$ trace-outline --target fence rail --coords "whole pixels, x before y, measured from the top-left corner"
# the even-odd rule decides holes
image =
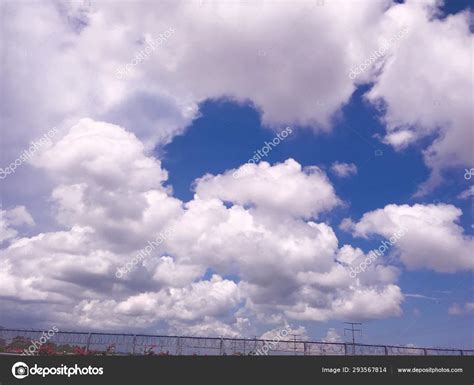
[[[221,337],[169,336],[137,334],[126,334],[60,331],[56,333],[44,343],[45,337],[42,342],[43,330],[11,329],[0,329],[0,352],[20,354],[27,349],[36,341],[39,349],[33,349],[35,354],[130,354],[137,355],[154,354],[187,355],[248,355],[255,354],[282,355],[307,355],[311,356],[332,355],[474,355],[474,350],[410,347],[383,345],[375,345],[344,343],[335,343],[314,341],[245,339]]]

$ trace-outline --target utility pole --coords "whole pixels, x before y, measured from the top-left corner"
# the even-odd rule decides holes
[[[297,342],[296,336],[297,337],[298,335],[296,334],[292,334],[292,335],[294,339],[294,355],[297,355],[296,351],[297,352],[296,342]]]
[[[354,329],[354,325],[362,325],[362,323],[346,322],[343,323],[351,325],[351,329],[345,328],[344,331],[344,335],[346,335],[346,331],[348,331],[352,332],[352,337],[353,351],[353,355],[355,355],[355,332],[359,332],[359,336],[362,336],[362,330],[360,329]]]

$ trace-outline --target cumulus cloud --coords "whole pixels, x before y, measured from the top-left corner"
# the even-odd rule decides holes
[[[365,57],[379,42],[372,36],[374,31],[381,30],[388,36],[397,27],[391,17],[386,17],[387,3],[366,3],[362,4],[340,3],[319,7],[314,4],[261,3],[254,5],[240,3],[204,4],[184,2],[151,5],[146,1],[116,5],[106,2],[73,6],[64,2],[49,2],[33,4],[28,7],[22,4],[1,4],[9,18],[4,29],[10,43],[7,48],[12,58],[3,69],[7,75],[24,71],[31,59],[36,59],[44,79],[53,81],[34,82],[35,73],[25,73],[18,87],[30,86],[30,94],[15,93],[11,104],[17,107],[21,101],[32,107],[35,116],[44,115],[41,124],[52,117],[55,106],[57,118],[77,116],[86,111],[96,118],[107,116],[113,122],[137,131],[142,140],[167,141],[182,130],[197,113],[196,104],[204,99],[225,96],[252,101],[261,109],[264,122],[271,124],[289,122],[313,125],[315,129],[329,129],[332,116],[350,97],[355,87],[348,75],[352,65]],[[146,47],[148,41],[171,27],[175,31],[167,41],[134,66],[130,76],[123,79],[116,77],[117,69],[136,59],[135,55]],[[34,101],[46,91],[53,97],[34,106]],[[18,27],[26,20],[34,20],[26,30]],[[299,46],[285,43],[296,39],[302,42]],[[211,73],[202,70],[216,66],[220,69]],[[203,52],[199,45],[206,40],[207,52]],[[274,78],[280,79],[280,87],[274,88]],[[287,60],[289,49],[296,60]],[[13,82],[8,82],[5,86],[14,91]],[[246,26],[239,23],[243,15],[247,21]],[[250,64],[254,70],[250,74],[247,69]],[[34,14],[41,14],[43,18],[35,18]],[[128,114],[119,112],[126,107]],[[71,73],[82,75],[72,78]],[[216,40],[216,30],[221,37]],[[334,18],[342,23],[333,23]]]
[[[3,88],[11,97],[2,117],[2,127],[8,127],[4,134],[5,143],[14,144],[20,138],[24,145],[36,136],[66,120],[89,116],[125,126],[147,144],[166,143],[182,132],[197,115],[197,104],[205,99],[226,96],[243,101],[253,101],[262,111],[263,120],[270,125],[287,121],[304,124],[312,123],[316,129],[329,129],[331,117],[350,96],[355,87],[347,75],[353,54],[346,49],[347,41],[339,36],[352,40],[362,35],[367,22],[382,16],[382,4],[358,6],[343,4],[338,7],[295,6],[288,4],[262,4],[262,12],[256,12],[253,5],[234,3],[204,4],[185,2],[151,4],[145,1],[115,5],[106,1],[73,6],[68,2],[50,2],[27,4],[2,2],[2,12],[6,17],[4,32],[8,60],[2,65]],[[133,67],[131,75],[122,79],[117,76],[117,70],[136,58],[135,54],[146,48],[147,42],[170,28],[176,30],[169,39],[154,50],[150,56]],[[309,51],[285,43],[297,39],[313,48]],[[14,160],[18,147],[6,145],[8,153]],[[288,49],[293,50],[292,57],[303,59],[288,61]],[[287,31],[284,39],[275,39],[283,30]],[[274,88],[274,78],[280,78],[280,87]],[[331,22],[337,16],[344,24]],[[241,24],[241,16],[247,20],[246,26]],[[206,53],[201,48],[204,40],[207,47]],[[315,109],[316,102],[325,101]],[[217,65],[219,70],[208,72]],[[20,28],[26,24],[30,25],[28,29]],[[254,71],[247,71],[250,64]]]
[[[472,162],[467,141],[458,139],[469,136],[469,122],[472,117],[469,105],[471,87],[469,47],[472,43],[467,12],[439,20],[435,17],[437,1],[420,2],[414,0],[399,4],[387,2],[326,2],[323,7],[313,3],[292,4],[264,2],[256,4],[233,2],[216,3],[179,1],[172,3],[128,2],[116,4],[106,1],[82,4],[57,1],[31,3],[3,2],[5,55],[8,59],[2,65],[2,87],[9,100],[0,107],[5,160],[10,161],[16,158],[31,140],[55,126],[61,131],[86,116],[120,125],[135,133],[148,149],[168,143],[177,135],[182,134],[198,113],[198,104],[204,100],[225,97],[254,104],[261,111],[263,122],[271,127],[286,124],[310,126],[313,131],[330,131],[334,120],[360,83],[374,83],[366,98],[374,104],[381,105],[387,132],[384,140],[399,149],[428,136],[436,138],[424,154],[427,163],[433,171],[429,186],[439,182],[442,169]],[[409,33],[370,69],[354,80],[349,75],[351,69],[368,58],[378,46],[402,28],[408,28]],[[118,78],[116,70],[137,59],[136,54],[146,49],[149,41],[170,28],[176,31],[144,60],[138,61],[128,77]],[[40,191],[46,182],[29,169],[13,177],[5,191],[12,196],[24,178],[35,179],[33,192]],[[401,80],[411,87],[399,87]],[[419,63],[429,63],[428,71]],[[457,60],[445,60],[449,55]],[[277,88],[273,79],[279,79]]]
[[[298,340],[309,340],[306,329],[305,327],[301,326],[294,328],[293,329],[290,325],[286,325],[281,327],[272,329],[267,331],[262,334],[259,338],[265,340],[272,340],[277,337],[278,339],[284,341],[297,339]]]
[[[166,256],[162,256],[159,260],[154,271],[153,276],[153,280],[165,286],[172,287],[182,287],[192,283],[196,279],[202,276],[205,272],[201,266],[197,265],[176,264],[172,257]],[[148,268],[149,263],[148,262],[144,264]]]
[[[337,320],[349,319],[364,320],[385,318],[391,316],[400,316],[402,313],[400,306],[403,300],[403,296],[399,287],[393,284],[381,286],[364,287],[361,283],[355,287],[350,287],[345,290],[341,289],[338,296],[336,295],[329,308],[321,308],[315,304],[300,302],[286,309],[285,314],[290,318],[302,321],[325,321],[329,319],[339,319]],[[358,309],[364,309],[363,313]],[[308,294],[313,294],[309,291]]]
[[[45,171],[57,182],[52,194],[52,199],[55,204],[59,222],[66,226],[80,225],[93,227],[105,241],[115,244],[119,243],[123,247],[133,248],[155,238],[161,230],[171,227],[170,220],[181,213],[181,202],[169,196],[170,190],[162,185],[167,178],[167,172],[161,168],[161,161],[147,155],[145,148],[135,135],[118,126],[89,119],[83,119],[75,125],[48,151],[40,156],[35,166]]]
[[[17,206],[12,209],[6,210],[0,210],[0,243],[14,238],[19,234],[15,228],[16,227],[24,225],[27,226],[32,226],[35,224],[33,218],[27,210],[25,206]]]
[[[338,162],[334,162],[331,166],[331,171],[337,176],[342,178],[357,174],[357,167],[355,164],[351,163]]]
[[[317,167],[308,167],[304,169],[294,159],[288,159],[284,163],[271,166],[266,162],[261,162],[257,165],[247,164],[238,169],[243,176],[237,178],[233,177],[234,169],[220,176],[207,175],[197,180],[195,188],[196,194],[203,199],[217,198],[223,201],[228,201],[242,205],[255,205],[257,209],[269,210],[273,213],[281,212],[284,216],[288,214],[305,218],[318,215],[322,211],[331,209],[340,202],[325,174]]]
[[[170,288],[169,290],[150,293],[150,292],[141,293],[130,297],[118,304],[115,310],[119,313],[134,316],[142,316],[146,315],[152,320],[166,320],[170,319],[185,320],[194,320],[208,316],[212,317],[225,314],[239,303],[239,293],[238,286],[233,282],[215,275],[208,281],[203,281],[192,283],[189,287],[179,288]]]
[[[108,123],[98,122],[88,119],[83,119],[70,128],[69,132],[48,151],[43,154],[34,165],[50,172],[53,176],[58,176],[61,182],[67,182],[73,179],[78,184],[82,183],[95,184],[105,189],[114,190],[125,183],[134,187],[139,191],[160,187],[161,183],[167,179],[167,173],[160,168],[160,162],[153,158],[144,156],[144,145],[131,133],[126,131],[122,128]]]
[[[327,332],[325,337],[323,339],[324,342],[342,342],[341,337],[337,331],[333,328],[329,328]]]
[[[211,317],[206,316],[198,323],[185,323],[178,321],[170,321],[170,332],[174,334],[183,335],[203,337],[227,337],[232,338],[247,336],[250,328],[249,320],[247,318],[239,317],[232,317],[224,322]]]
[[[469,96],[469,46],[472,41],[465,13],[437,21],[430,8],[409,0],[405,5],[376,2],[326,4],[316,8],[314,4],[263,3],[261,12],[246,4],[181,2],[171,3],[130,2],[74,5],[62,2],[28,3],[1,2],[6,59],[2,64],[2,89],[10,98],[0,105],[3,144],[2,159],[15,159],[30,141],[55,126],[59,129],[53,145],[8,180],[3,191],[12,199],[28,179],[33,198],[53,184],[51,198],[58,229],[21,237],[17,227],[34,224],[25,211],[1,212],[0,229],[9,245],[1,250],[0,278],[2,305],[13,322],[27,313],[72,327],[118,329],[131,325],[138,328],[182,330],[198,334],[238,335],[247,333],[252,322],[284,324],[286,320],[371,319],[401,314],[402,293],[396,283],[396,272],[388,264],[374,264],[369,274],[351,280],[343,264],[365,253],[346,244],[341,249],[331,225],[317,222],[318,216],[341,203],[325,174],[317,166],[303,167],[292,158],[274,166],[262,161],[236,182],[231,169],[219,175],[206,175],[195,182],[195,199],[182,203],[165,184],[168,177],[159,160],[150,155],[153,148],[170,142],[198,116],[198,104],[206,99],[224,97],[255,104],[265,124],[273,128],[280,124],[307,125],[315,132],[331,130],[332,121],[360,83],[374,83],[366,98],[381,107],[387,132],[383,140],[399,150],[425,137],[437,137],[423,156],[433,171],[429,186],[439,181],[442,169],[472,162],[468,150]],[[345,223],[357,236],[388,235],[402,222],[408,229],[407,235],[395,245],[402,261],[410,268],[430,267],[438,271],[455,271],[473,267],[467,252],[473,243],[456,223],[462,213],[453,206],[390,206],[363,217],[359,223]],[[352,66],[364,60],[380,43],[379,36],[388,37],[406,25],[410,34],[370,70],[354,80],[348,76]],[[130,260],[143,245],[171,226],[178,230],[122,281],[115,278],[115,268]],[[147,40],[172,26],[176,32],[147,59],[135,65],[129,77],[118,79],[116,69],[133,60],[134,53],[145,48]],[[30,302],[21,309],[13,305],[15,300]],[[215,273],[210,279],[204,277],[208,268]],[[429,71],[418,63],[430,62]],[[446,61],[446,52],[457,60]],[[402,77],[409,87],[400,88]],[[50,202],[43,202],[46,213]]]
[[[303,168],[292,158],[281,164],[261,164],[254,170],[261,178],[244,177],[237,191],[227,193],[227,188],[233,187],[232,170],[220,175],[206,176],[195,181],[196,195],[190,202],[182,202],[172,196],[172,190],[162,186],[168,176],[159,161],[151,157],[136,136],[116,125],[85,119],[75,125],[41,155],[35,166],[47,173],[56,185],[52,192],[57,220],[65,229],[15,239],[3,250],[0,269],[3,302],[13,318],[22,312],[9,306],[15,300],[39,301],[50,311],[42,316],[72,327],[102,329],[120,329],[126,327],[204,334],[215,328],[213,335],[246,335],[260,324],[287,324],[288,320],[322,320],[345,318],[373,319],[400,314],[401,294],[395,283],[397,275],[378,270],[354,282],[336,257],[361,252],[346,247],[339,251],[336,235],[329,225],[308,219],[307,210],[314,216],[322,210],[328,210],[339,202],[328,179],[317,167]],[[124,278],[115,277],[116,268],[127,262],[160,233],[171,227],[174,233],[160,244]],[[8,217],[15,223],[31,222],[23,210],[17,210]],[[287,190],[286,194],[266,198],[280,189]],[[255,185],[260,179],[262,189],[257,194]],[[207,271],[215,272],[210,279],[204,278]],[[310,191],[301,196],[298,189]]]
[[[474,160],[470,141],[465,139],[472,137],[472,125],[473,113],[471,108],[473,81],[471,63],[471,51],[466,48],[473,44],[473,37],[469,25],[469,11],[449,16],[442,20],[436,18],[437,1],[423,2],[412,0],[402,5],[396,5],[387,10],[385,22],[387,26],[400,21],[409,26],[409,32],[377,77],[374,86],[367,94],[367,99],[381,107],[384,111],[383,118],[387,132],[384,140],[399,150],[430,136],[435,138],[423,152],[424,160],[431,170],[431,175],[428,181],[420,186],[417,195],[424,195],[442,182],[442,171],[454,167],[471,166]],[[456,58],[448,61],[447,57]],[[401,81],[406,86],[400,87]],[[439,74],[450,74],[443,77]]]
[[[404,234],[393,246],[402,262],[409,270],[429,268],[439,272],[451,273],[474,268],[474,262],[471,252],[474,246],[474,241],[471,236],[464,234],[463,228],[457,223],[462,214],[461,210],[452,205],[443,204],[433,205],[416,204],[412,206],[390,204],[381,209],[365,213],[359,221],[355,223],[349,220],[343,221],[343,228],[347,230],[351,229],[354,236],[367,238],[376,235],[382,236],[388,239],[404,228]]]

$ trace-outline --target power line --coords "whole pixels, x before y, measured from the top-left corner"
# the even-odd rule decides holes
[[[343,323],[351,325],[351,329],[345,328],[344,331],[344,335],[346,335],[346,331],[348,331],[352,332],[352,338],[353,350],[353,354],[355,354],[355,332],[359,332],[359,336],[362,336],[362,330],[360,329],[354,329],[354,325],[362,325],[362,323],[349,322],[345,322]]]
[[[299,334],[290,334],[293,336],[294,340],[293,339],[294,343],[294,355],[297,355],[297,348],[296,344],[297,342],[297,338],[295,337],[299,337]]]

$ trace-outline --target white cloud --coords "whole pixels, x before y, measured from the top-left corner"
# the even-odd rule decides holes
[[[300,164],[292,159],[288,159],[284,163],[271,166],[266,162],[261,162],[257,165],[247,164],[240,168],[242,177],[233,178],[234,169],[222,175],[217,176],[207,175],[197,180],[195,190],[198,197],[202,199],[218,198],[223,201],[228,201],[242,205],[255,205],[257,209],[267,210],[273,213],[289,214],[299,217],[315,217],[321,212],[335,207],[340,201],[325,174],[317,167],[307,167],[303,169]]]
[[[348,43],[371,35],[364,30],[367,23],[382,16],[382,4],[368,6],[345,4],[340,7],[262,3],[262,12],[256,12],[253,6],[236,3],[216,4],[216,9],[196,2],[184,2],[152,4],[145,1],[115,4],[106,1],[75,7],[65,2],[46,2],[27,5],[20,3],[2,3],[2,12],[9,21],[4,24],[5,52],[9,59],[2,68],[3,88],[10,97],[8,105],[3,105],[10,113],[1,114],[6,144],[22,143],[22,148],[29,140],[66,120],[88,116],[126,126],[148,145],[167,143],[176,135],[182,133],[197,114],[197,104],[205,99],[226,96],[255,103],[261,109],[265,123],[278,124],[284,122],[313,123],[316,129],[329,129],[331,117],[351,95],[355,87],[347,75],[354,55],[347,47]],[[132,60],[136,52],[145,48],[147,38],[155,37],[171,27],[176,32],[147,59],[134,66],[131,76],[124,79],[117,78],[116,70]],[[11,159],[16,158],[18,147],[6,146]],[[296,45],[284,43],[296,39],[305,44]],[[286,30],[284,39],[274,39]],[[280,79],[279,87],[275,87],[274,78]],[[312,50],[303,49],[299,46],[311,46]],[[289,49],[294,60],[288,61]],[[332,23],[336,16],[342,23]],[[247,21],[245,25],[240,22],[243,16]],[[205,41],[206,53],[201,49]]]
[[[451,315],[462,315],[469,314],[474,312],[474,302],[467,302],[461,305],[457,303],[454,303],[449,307],[448,312]]]
[[[404,296],[408,298],[425,299],[433,301],[439,301],[439,298],[431,297],[419,294],[412,294],[408,293]]]
[[[403,300],[403,296],[399,287],[392,284],[381,287],[352,287],[340,290],[340,296],[334,296],[334,299],[329,308],[321,308],[310,303],[305,303],[301,301],[293,306],[289,307],[285,312],[287,316],[293,319],[303,321],[325,321],[329,319],[353,319],[364,320],[385,318],[391,316],[400,316],[402,312],[400,305]],[[309,296],[315,293],[308,292]]]
[[[155,239],[159,232],[171,227],[170,220],[181,214],[181,202],[171,197],[169,188],[165,188],[161,185],[167,178],[167,172],[161,168],[161,161],[147,155],[143,144],[131,133],[118,126],[83,118],[79,123],[71,127],[69,131],[47,151],[40,156],[35,166],[47,172],[55,180],[57,185],[53,190],[52,198],[56,205],[58,222],[66,226],[91,226],[100,234],[103,240],[113,244],[119,243],[130,250],[150,240]]]
[[[357,223],[344,222],[344,229],[352,228],[353,235],[366,238],[375,235],[379,235],[388,239],[401,230],[405,228],[404,235],[392,246],[397,252],[401,261],[410,269],[432,269],[439,272],[451,273],[474,268],[474,262],[471,252],[474,246],[474,241],[471,236],[464,234],[463,228],[457,224],[462,213],[460,209],[454,206],[445,204],[431,205],[416,204],[412,206],[390,204],[381,209],[365,213]]]
[[[340,203],[329,180],[318,167],[303,168],[293,159],[274,166],[264,162],[250,168],[250,174],[235,181],[229,172],[196,180],[196,198],[186,203],[173,197],[171,189],[163,187],[167,173],[149,151],[182,133],[197,115],[197,103],[210,98],[226,97],[256,103],[264,123],[274,127],[282,123],[310,125],[314,131],[330,130],[332,119],[348,101],[358,83],[374,81],[368,100],[387,103],[384,118],[388,130],[384,140],[399,149],[430,135],[440,135],[425,153],[426,163],[433,169],[432,184],[436,182],[442,169],[471,162],[468,145],[470,110],[469,105],[469,48],[471,40],[465,15],[436,20],[414,2],[394,5],[382,2],[309,4],[263,3],[261,12],[252,6],[231,3],[200,6],[195,2],[160,3],[128,2],[74,6],[56,2],[27,4],[3,2],[5,58],[2,68],[2,89],[10,98],[0,106],[4,163],[16,158],[30,141],[56,125],[60,131],[53,146],[35,159],[33,170],[27,167],[9,178],[4,191],[12,200],[28,180],[32,202],[53,183],[54,215],[62,229],[20,238],[16,226],[31,225],[33,219],[20,211],[6,219],[2,212],[0,229],[11,245],[1,250],[0,292],[10,320],[37,314],[66,325],[94,328],[159,328],[162,321],[171,330],[234,335],[248,331],[247,322],[357,318],[381,318],[400,314],[403,296],[397,285],[395,268],[380,263],[355,281],[338,261],[347,262],[365,253],[346,244],[341,249],[331,226],[314,220]],[[389,235],[400,224],[408,225],[408,233],[395,247],[408,268],[430,267],[438,271],[454,271],[473,267],[468,252],[473,243],[456,223],[461,211],[449,205],[430,206],[416,205],[383,209],[353,225],[357,235]],[[388,36],[408,24],[410,33],[382,62],[353,81],[347,76],[353,65],[361,62],[379,45],[381,36]],[[177,228],[175,236],[156,249],[150,259],[121,281],[114,277],[116,267],[130,260],[134,253],[172,224]],[[116,68],[128,62],[147,38],[171,27],[177,32],[147,60],[138,64],[127,81],[116,78]],[[41,310],[28,303],[21,310],[9,301],[42,301]],[[202,280],[207,267],[217,271],[212,280]],[[239,284],[223,277],[231,273],[240,279]],[[46,201],[40,211],[50,211]],[[430,62],[429,70],[419,63]]]
[[[33,226],[35,223],[31,215],[24,206],[17,206],[12,209],[6,210],[0,210],[0,244],[5,241],[11,240],[17,236],[18,232],[15,228],[23,225],[28,226]]]
[[[170,332],[174,334],[191,336],[210,337],[232,337],[236,338],[249,335],[248,330],[248,319],[239,317],[232,318],[225,322],[207,316],[198,323],[187,324],[179,321],[172,321],[170,327]]]
[[[474,186],[470,186],[470,187],[459,194],[458,197],[460,199],[467,199],[474,195]]]
[[[183,287],[191,283],[196,279],[202,276],[205,272],[201,266],[191,265],[179,265],[175,263],[172,257],[164,256],[159,259],[159,262],[154,270],[153,279],[157,282],[169,287]],[[144,264],[148,269],[148,261]]]
[[[333,342],[331,343],[337,342],[341,342],[341,337],[337,331],[333,328],[329,328],[326,335],[323,339],[324,342]]]
[[[438,181],[442,169],[472,162],[468,141],[458,139],[469,137],[470,105],[470,45],[473,39],[469,32],[468,14],[451,16],[442,21],[434,19],[432,8],[417,1],[395,4],[388,2],[326,2],[323,7],[312,3],[293,4],[264,2],[260,4],[179,2],[151,4],[145,1],[125,2],[117,5],[107,1],[79,4],[55,1],[27,4],[19,2],[3,2],[5,54],[8,59],[2,67],[2,87],[9,100],[0,106],[4,164],[14,160],[31,140],[56,126],[62,132],[85,116],[119,125],[135,133],[148,149],[168,143],[177,135],[181,134],[198,114],[198,104],[206,99],[224,97],[254,103],[261,112],[264,123],[275,127],[285,123],[310,126],[314,131],[330,130],[334,119],[360,83],[373,82],[374,86],[366,96],[373,103],[386,102],[387,135],[384,140],[400,148],[429,135],[440,135],[425,152],[426,162],[433,170],[430,186]],[[365,60],[378,46],[403,27],[409,27],[409,34],[370,70],[353,81],[347,76],[353,66]],[[176,30],[171,37],[157,48],[149,58],[138,63],[126,80],[117,78],[116,70],[133,59],[135,53],[145,48],[147,38],[156,36],[169,28]],[[31,198],[44,189],[48,181],[29,168],[11,176],[4,192],[13,198],[26,179],[31,181]],[[430,62],[427,71],[420,63]],[[410,87],[400,87],[401,79]]]
[[[373,88],[367,93],[367,97],[371,102],[380,104],[385,112],[383,116],[387,132],[384,140],[398,150],[432,135],[436,138],[423,152],[425,161],[432,171],[430,179],[419,188],[418,195],[424,195],[441,182],[443,170],[454,167],[471,166],[474,160],[470,141],[465,139],[471,137],[473,113],[471,108],[473,82],[470,47],[473,43],[473,38],[469,28],[469,11],[449,16],[442,20],[435,18],[435,2],[422,2],[411,0],[405,4],[393,6],[385,13],[384,24],[389,25],[399,21],[409,26],[409,32],[377,77]]]
[[[25,225],[32,226],[35,224],[33,218],[24,206],[18,206],[10,210],[2,211],[2,217],[4,217],[7,222],[13,226],[18,226]]]
[[[334,162],[331,166],[331,171],[336,175],[343,178],[346,177],[357,174],[357,167],[355,164],[351,163],[338,162]]]
[[[107,123],[97,122],[90,119],[83,119],[75,125],[49,150],[42,154],[35,165],[45,169],[65,183],[73,179],[76,184],[84,183],[93,184],[105,189],[114,190],[125,183],[139,191],[146,191],[150,189],[160,187],[162,182],[167,179],[167,173],[160,168],[160,161],[144,155],[145,150],[143,144],[131,133],[118,126]]]
[[[389,133],[384,137],[384,143],[392,145],[395,149],[401,149],[405,148],[410,144],[416,140],[415,134],[411,131],[402,129],[398,131]]]
[[[278,340],[285,341],[290,341],[295,339],[300,341],[305,340],[309,340],[306,329],[304,326],[292,327],[290,325],[286,325],[280,327],[274,328],[263,333],[259,338],[265,340],[273,340],[274,338],[278,338]]]
[[[238,305],[240,300],[238,286],[233,282],[215,275],[208,281],[203,281],[192,283],[189,287],[179,288],[172,288],[155,292],[147,292],[134,295],[119,303],[116,308],[116,312],[132,316],[147,317],[151,320],[194,320],[208,316],[213,317],[227,314],[230,309]]]
[[[3,13],[9,16],[4,29],[9,60],[3,69],[6,89],[12,96],[9,106],[15,112],[1,117],[8,120],[6,138],[10,143],[19,134],[25,140],[35,137],[23,128],[32,123],[32,131],[39,133],[69,118],[89,116],[125,126],[147,143],[166,143],[183,130],[197,114],[197,103],[206,99],[223,96],[252,101],[261,109],[265,123],[275,125],[287,122],[313,125],[316,130],[331,128],[331,118],[350,97],[355,87],[348,75],[351,65],[363,57],[376,42],[372,35],[384,18],[385,5],[378,3],[353,4],[349,3],[319,7],[313,4],[278,4],[262,3],[259,12],[247,4],[230,3],[210,5],[186,2],[151,4],[138,1],[117,6],[106,1],[72,8],[70,3],[2,4]],[[135,53],[145,48],[147,39],[158,35],[171,27],[176,31],[145,60],[137,64],[128,80],[117,79],[116,69],[129,62]],[[27,116],[21,113],[21,107],[30,110]],[[274,78],[280,79],[279,87],[275,87]],[[297,39],[300,45],[285,43]],[[202,44],[205,40],[207,51],[203,53]],[[286,30],[284,38],[274,39]],[[247,21],[244,26],[240,21],[243,16]],[[20,28],[28,22],[29,29]],[[206,71],[217,66],[217,71]],[[342,23],[332,23],[335,18]],[[29,65],[34,59],[35,67]],[[310,46],[311,50],[300,48]]]
[[[362,253],[345,247],[339,252],[337,239],[330,225],[305,219],[305,209],[316,215],[323,209],[329,210],[338,201],[331,183],[317,167],[302,168],[294,159],[277,165],[262,164],[254,170],[261,178],[260,194],[255,192],[259,179],[242,179],[238,191],[227,194],[226,189],[234,180],[229,172],[214,176],[207,176],[196,181],[197,196],[186,204],[172,197],[172,191],[162,185],[168,175],[159,162],[147,155],[146,149],[136,137],[118,126],[86,119],[75,125],[39,157],[36,167],[46,171],[56,185],[52,193],[57,219],[65,229],[13,240],[8,248],[1,250],[2,297],[6,307],[13,300],[42,301],[43,318],[56,320],[66,326],[99,329],[122,329],[128,327],[172,331],[180,330],[201,334],[215,327],[220,335],[248,334],[257,324],[284,323],[288,320],[324,320],[349,317],[368,319],[399,315],[402,296],[390,266],[379,266],[365,277],[354,281],[335,258],[342,253]],[[116,268],[127,262],[161,232],[172,226],[173,234],[153,250],[148,257],[123,279],[115,278]],[[9,307],[9,317],[15,319],[22,310]],[[216,273],[209,281],[202,277],[208,268]],[[223,277],[228,274],[236,275],[238,283]],[[271,193],[284,188],[288,191],[282,195]],[[310,190],[302,196],[297,189]],[[299,186],[292,190],[284,186]]]

